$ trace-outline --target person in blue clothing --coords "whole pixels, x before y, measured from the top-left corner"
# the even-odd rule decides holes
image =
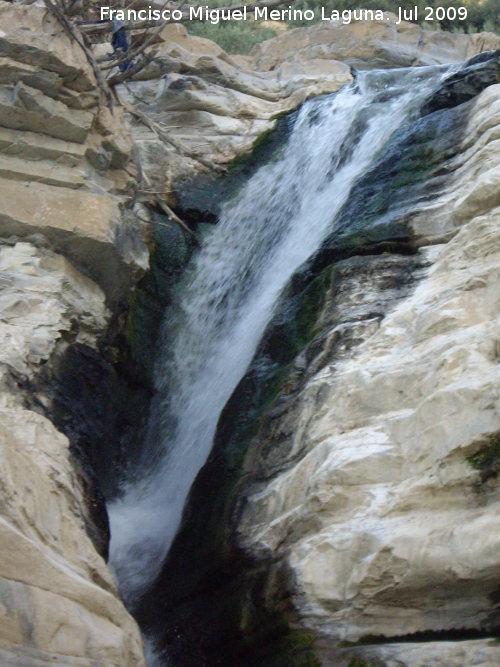
[[[115,54],[121,60],[128,52],[130,47],[128,37],[123,22],[117,19],[113,19],[111,44]],[[126,72],[132,65],[132,61],[124,61],[118,65],[120,72]]]

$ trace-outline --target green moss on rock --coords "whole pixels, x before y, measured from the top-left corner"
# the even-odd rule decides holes
[[[262,133],[255,141],[249,151],[235,157],[227,166],[227,173],[219,176],[209,175],[199,175],[174,184],[178,201],[178,210],[184,219],[192,223],[196,223],[204,221],[215,223],[219,216],[222,204],[235,197],[247,180],[263,165],[279,157],[293,126],[296,116],[296,112],[291,112],[276,118],[276,123],[274,127]]]
[[[348,665],[348,667],[369,667],[367,661],[363,658],[357,655],[356,655],[351,658],[351,659]]]
[[[470,464],[479,471],[480,475],[481,483],[485,483],[490,479],[497,477],[500,471],[500,431],[488,436],[478,451],[467,459]]]

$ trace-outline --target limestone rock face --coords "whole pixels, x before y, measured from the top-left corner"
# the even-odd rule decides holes
[[[354,664],[372,667],[435,667],[463,667],[471,665],[479,667],[495,667],[499,664],[500,654],[500,649],[497,642],[493,639],[454,642],[442,641],[423,643],[415,643],[393,644],[382,647],[371,647],[359,648],[354,651],[346,649],[321,652],[323,664],[338,667],[348,667]]]
[[[385,13],[383,21],[369,20],[355,20],[350,24],[334,21],[322,22],[306,28],[299,28],[284,32],[276,38],[257,44],[251,52],[253,66],[260,71],[267,72],[286,62],[302,63],[314,59],[329,59],[342,61],[358,69],[371,69],[459,63],[481,52],[500,48],[500,37],[491,33],[483,33],[472,35],[463,35],[423,30],[416,24],[403,21],[397,25],[398,18],[393,14]]]
[[[155,121],[161,124],[178,143],[205,159],[221,164],[227,163],[242,153],[249,151],[258,137],[275,126],[277,116],[296,108],[307,99],[316,95],[335,92],[343,85],[352,81],[349,65],[340,62],[315,60],[297,64],[286,63],[272,72],[251,72],[209,40],[188,35],[184,26],[176,24],[166,27],[161,35],[164,41],[154,62],[135,81],[120,89],[120,95],[146,112]],[[157,191],[169,193],[173,190],[172,182],[201,169],[198,162],[184,157],[172,148],[161,143],[154,132],[134,122],[133,136],[140,153],[141,164]]]
[[[375,634],[398,637],[419,632],[496,627],[500,507],[496,478],[500,408],[498,404],[500,212],[498,181],[499,86],[491,86],[477,99],[462,144],[445,165],[451,175],[439,198],[425,199],[407,218],[420,251],[417,255],[352,258],[338,264],[320,321],[321,337],[296,360],[284,390],[265,417],[263,429],[245,464],[249,480],[237,529],[238,545],[257,558],[272,552],[291,571],[295,584],[292,596],[302,624],[317,632],[317,654],[325,665],[350,666],[353,656],[377,665],[417,667],[499,664],[499,647],[490,640],[343,648],[337,642]],[[123,110],[100,107],[95,77],[82,52],[42,8],[0,2],[0,496],[0,663],[9,667],[44,667],[55,663],[73,667],[144,667],[140,632],[120,601],[111,576],[87,534],[92,520],[84,473],[69,453],[69,441],[48,420],[50,396],[29,391],[39,375],[75,344],[98,356],[99,343],[118,308],[125,307],[131,288],[149,265],[143,230],[145,210],[136,201],[139,166],[152,190],[175,202],[174,182],[201,169],[200,163],[160,141],[158,134],[134,121],[131,130]],[[223,166],[247,150],[286,113],[314,95],[334,92],[353,79],[350,67],[393,67],[456,62],[499,45],[497,36],[429,33],[391,20],[293,30],[257,47],[250,58],[231,57],[211,41],[190,36],[181,25],[165,28],[157,57],[120,95],[140,108],[184,149]]]
[[[147,113],[181,146],[207,160],[223,165],[249,150],[258,138],[275,126],[277,116],[295,109],[308,98],[321,94],[336,92],[341,86],[352,81],[350,67],[361,69],[417,66],[461,62],[473,55],[500,47],[500,38],[493,34],[461,35],[421,30],[417,25],[405,22],[396,25],[396,15],[385,14],[386,21],[355,21],[347,25],[329,22],[287,31],[254,47],[251,56],[230,56],[210,40],[189,35],[183,25],[171,24],[162,31],[157,58],[126,87],[120,87],[120,96]],[[162,192],[170,203],[175,204],[175,183],[203,169],[198,162],[159,141],[156,133],[133,120],[133,136],[140,155],[141,166],[157,192]]]
[[[110,573],[88,534],[98,543],[96,497],[90,495],[89,473],[70,453],[69,442],[44,415],[50,413],[50,395],[34,389],[37,377],[72,345],[82,346],[96,354],[114,309],[128,297],[131,288],[149,264],[142,228],[131,205],[136,185],[129,127],[119,111],[110,119],[99,107],[99,96],[92,71],[83,53],[42,8],[0,2],[0,545],[0,663],[6,667],[43,667],[57,663],[69,667],[145,667],[140,631],[121,602]]]
[[[63,332],[75,331],[78,341],[94,347],[98,337],[107,324],[109,314],[105,306],[105,296],[101,289],[80,273],[63,257],[46,250],[39,250],[27,243],[18,243],[13,247],[0,247],[0,310],[1,314],[0,335],[0,364],[24,376],[31,376],[42,361],[48,360]]]
[[[500,84],[488,87],[476,100],[472,117],[466,130],[462,149],[449,165],[453,175],[440,197],[428,206],[423,206],[420,212],[412,217],[411,225],[416,236],[424,243],[430,240],[434,242],[450,238],[471,217],[489,213],[492,209],[500,204],[497,185],[500,178],[500,156],[498,150],[500,134]]]
[[[500,313],[499,289],[500,213],[498,197],[498,118],[496,114],[500,85],[488,87],[472,104],[459,152],[447,164],[448,182],[441,194],[409,219],[421,249],[416,257],[357,257],[336,264],[327,301],[316,327],[322,332],[298,357],[284,383],[282,393],[268,411],[246,462],[244,496],[238,528],[239,544],[257,559],[271,554],[282,561],[291,572],[293,602],[303,624],[318,634],[317,654],[325,666],[357,664],[390,666],[495,665],[500,661],[500,646],[490,640],[375,646],[335,650],[341,640],[352,642],[368,637],[408,637],[418,633],[457,630],[491,631],[498,626],[498,583],[500,579],[500,515],[498,435],[500,431],[498,344]]]
[[[64,85],[77,92],[95,91],[95,78],[89,67],[83,52],[75,48],[69,37],[55,19],[42,8],[2,2],[0,6],[0,56],[12,59],[16,63],[15,67],[20,68],[20,64],[33,68],[36,73],[33,80],[37,80],[39,72],[44,81],[52,81],[50,89],[56,91]]]
[[[112,303],[123,300],[137,278],[148,267],[148,254],[143,238],[143,224],[135,215],[129,202],[133,200],[136,170],[131,160],[132,144],[129,127],[120,108],[112,116],[108,110],[99,111],[99,95],[94,76],[83,52],[43,8],[0,2],[0,235],[5,238],[13,235],[20,239],[37,235],[38,240],[56,247],[80,267],[103,288]]]
[[[14,247],[0,246],[0,486],[0,663],[10,667],[43,666],[55,664],[83,667],[99,664],[120,667],[140,667],[145,664],[139,631],[119,599],[110,574],[86,533],[84,523],[85,500],[81,480],[70,463],[68,441],[45,417],[24,407],[21,398],[13,388],[35,374],[42,363],[47,361],[56,347],[67,345],[62,335],[70,335],[86,345],[94,345],[109,317],[103,291],[78,271],[62,256],[26,243],[17,243]]]

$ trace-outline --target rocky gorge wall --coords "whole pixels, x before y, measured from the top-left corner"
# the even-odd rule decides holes
[[[34,388],[41,373],[46,371],[74,345],[96,352],[113,316],[128,303],[130,289],[148,267],[148,250],[128,200],[136,187],[136,168],[130,159],[132,140],[119,108],[113,117],[101,104],[93,73],[82,53],[42,9],[1,2],[0,7],[0,416],[0,661],[5,667],[59,665],[76,666],[106,665],[138,667],[145,665],[139,629],[117,596],[116,586],[101,554],[107,553],[105,511],[89,472],[69,450],[69,439],[48,420],[51,410],[49,393]]]
[[[496,201],[489,188],[497,170],[493,146],[495,142],[495,101],[499,86],[491,86],[472,105],[460,153],[452,159],[449,190],[407,222],[418,235],[420,261],[430,264],[411,295],[400,302],[396,292],[388,312],[380,321],[381,306],[372,302],[380,280],[394,282],[382,268],[389,258],[348,260],[362,265],[340,286],[334,281],[317,326],[322,332],[296,361],[259,434],[258,449],[263,461],[247,462],[249,476],[257,479],[245,489],[245,502],[238,527],[238,541],[249,551],[280,551],[294,574],[293,598],[305,625],[318,633],[318,654],[323,664],[349,664],[350,651],[331,650],[331,640],[355,642],[367,637],[408,638],[427,632],[480,630],[495,635],[498,627],[497,596],[496,494],[497,372],[494,348],[496,321]],[[396,646],[363,648],[357,652],[369,665],[399,660],[401,664],[497,664],[500,655],[493,641],[460,644]],[[427,245],[428,239],[444,239],[443,220],[450,231],[460,219],[459,230],[447,244]],[[418,277],[405,258],[399,258],[402,270]],[[377,278],[364,278],[363,265],[367,265]],[[350,271],[342,262],[336,271]]]
[[[275,322],[260,352],[283,345],[279,374],[263,392],[250,372],[223,415],[214,458],[224,451],[231,474],[211,461],[200,475],[171,564],[178,577],[159,592],[141,622],[164,627],[180,664],[244,664],[240,641],[246,642],[249,664],[347,664],[459,665],[474,660],[485,667],[499,663],[499,650],[491,640],[350,648],[339,645],[374,634],[387,637],[466,627],[487,633],[495,626],[497,576],[496,525],[495,291],[498,113],[497,60],[446,94],[405,141],[408,147],[397,173],[414,172],[413,146],[419,146],[420,182],[393,182],[399,196],[365,211],[357,229],[333,237],[289,293],[298,317]],[[42,8],[0,2],[0,509],[0,662],[9,667],[145,665],[139,628],[123,606],[105,562],[109,537],[103,495],[116,493],[118,465],[132,458],[147,414],[155,339],[171,287],[193,249],[192,241],[155,209],[150,191],[160,192],[169,205],[192,209],[193,219],[215,218],[218,202],[201,203],[187,187],[204,169],[197,160],[185,157],[116,106],[112,114],[101,102],[93,73],[82,52]],[[459,61],[499,45],[495,35],[435,35],[392,22],[294,30],[260,46],[248,57],[230,57],[212,42],[189,36],[181,25],[165,28],[159,57],[118,95],[148,113],[188,149],[223,166],[246,151],[285,114],[313,95],[334,92],[354,78],[351,67],[400,66]],[[204,521],[195,493],[214,517],[197,539],[207,539],[204,548],[194,552],[189,522]],[[202,557],[215,554],[215,575],[208,587]],[[390,182],[392,155],[376,171]],[[262,422],[256,434],[251,410]],[[215,612],[207,619],[207,599]]]
[[[222,413],[213,453],[195,483],[181,529],[156,589],[142,609],[141,623],[162,635],[177,664],[388,666],[497,665],[500,658],[498,635],[497,454],[496,273],[497,155],[498,54],[473,58],[422,106],[419,119],[396,133],[371,170],[356,184],[335,231],[308,265],[295,277],[249,371]]]

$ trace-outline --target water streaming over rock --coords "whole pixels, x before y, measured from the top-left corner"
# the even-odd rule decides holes
[[[330,232],[356,181],[363,174],[397,128],[407,121],[450,70],[443,67],[361,73],[353,84],[332,95],[309,101],[301,108],[288,141],[279,158],[262,168],[249,180],[235,200],[225,205],[219,222],[206,237],[177,290],[175,316],[170,311],[162,333],[162,346],[156,368],[157,398],[153,405],[142,461],[120,497],[108,506],[112,534],[110,564],[117,578],[121,593],[131,608],[155,580],[178,529],[190,487],[209,454],[220,413],[248,367],[284,287],[300,266],[316,251]]]

